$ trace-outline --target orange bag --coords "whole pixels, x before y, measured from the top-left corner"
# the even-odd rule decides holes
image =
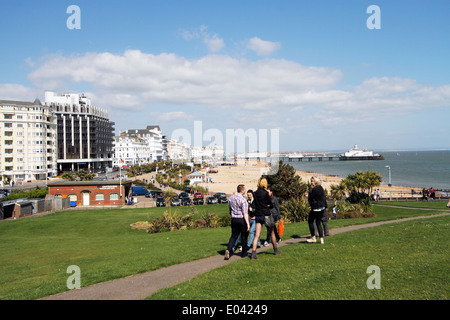
[[[278,223],[277,228],[278,235],[281,237],[279,238],[283,237],[284,229],[285,227],[282,221],[280,220]]]

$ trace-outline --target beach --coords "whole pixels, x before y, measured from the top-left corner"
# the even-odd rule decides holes
[[[218,166],[213,168],[219,172],[209,174],[207,178],[212,178],[212,183],[200,183],[197,185],[205,187],[210,193],[223,192],[229,195],[233,194],[236,190],[238,184],[244,184],[247,190],[251,189],[256,190],[257,186],[257,182],[263,172],[269,169],[269,164],[261,161],[253,160],[239,160],[236,165],[230,166]],[[302,171],[296,171],[296,174],[302,178],[302,181],[306,182],[310,180],[312,176],[319,177],[322,181],[322,186],[330,192],[330,188],[332,184],[339,184],[343,179],[343,178],[331,175],[314,173]],[[380,190],[381,197],[386,198],[390,197],[390,191],[393,198],[400,197],[411,196],[411,187],[393,186],[390,188],[386,185],[381,185],[375,188]],[[419,188],[413,188],[416,193],[422,190]],[[415,193],[415,197],[419,197],[421,196]]]

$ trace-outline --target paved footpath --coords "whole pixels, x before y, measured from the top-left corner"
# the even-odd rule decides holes
[[[173,286],[191,279],[198,275],[227,264],[242,258],[236,255],[231,256],[229,260],[224,260],[223,255],[217,255],[211,257],[172,266],[161,269],[127,277],[73,290],[43,298],[43,300],[136,300],[145,298],[160,289]],[[450,212],[441,214],[415,217],[358,225],[343,227],[330,230],[330,236],[345,232],[399,222],[450,215]],[[294,238],[279,242],[279,247],[286,245],[305,242],[308,236]],[[258,252],[269,250],[273,250],[270,245],[269,247],[258,249]]]

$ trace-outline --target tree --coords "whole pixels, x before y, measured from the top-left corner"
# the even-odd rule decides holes
[[[89,181],[94,179],[95,174],[90,174],[88,173],[84,170],[79,170],[76,174],[75,172],[75,176],[79,178],[80,181]]]
[[[330,187],[331,191],[331,195],[333,199],[337,200],[341,200],[344,196],[346,191],[345,186],[342,182],[341,183],[337,185],[333,184]]]
[[[267,179],[269,186],[276,196],[280,201],[288,200],[292,198],[302,198],[307,191],[307,185],[302,180],[300,176],[296,175],[296,171],[291,165],[285,164],[279,160],[278,171],[274,174],[263,175],[262,177]]]
[[[84,170],[80,170],[74,174],[67,172],[62,175],[62,178],[66,180],[73,181],[77,180],[82,181],[89,181],[94,179],[95,174],[90,174],[88,173]]]
[[[347,190],[351,192],[368,193],[372,193],[373,187],[379,186],[381,182],[382,178],[378,172],[374,171],[367,171],[363,172],[359,171],[353,174],[349,174],[343,182]]]
[[[75,181],[75,176],[74,178],[73,174],[67,172],[65,173],[61,176],[61,177],[66,180],[73,181]]]
[[[359,171],[354,174],[347,175],[349,176],[341,182],[342,186],[349,194],[350,202],[356,203],[360,202],[364,199],[368,198],[371,193],[373,188],[380,185],[382,179],[381,175],[377,172],[373,171],[367,171],[365,172]]]

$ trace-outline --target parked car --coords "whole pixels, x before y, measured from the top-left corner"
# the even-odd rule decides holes
[[[166,206],[166,205],[165,201],[163,197],[158,197],[156,200],[156,206],[159,207]]]
[[[222,195],[217,199],[218,204],[219,203],[228,203],[228,200],[226,196]]]
[[[226,198],[226,194],[222,192],[217,192],[219,193],[215,193],[213,196],[217,199],[218,199],[222,196],[225,196]]]
[[[189,194],[186,192],[181,192],[178,196],[179,199],[181,199],[185,197],[189,197]]]
[[[185,197],[181,198],[181,205],[191,205],[191,203],[192,203],[190,198],[188,197]]]
[[[180,199],[179,199],[176,197],[172,197],[171,202],[171,206],[180,206],[181,204]]]
[[[0,193],[4,193],[6,195],[4,196],[8,196],[12,191],[11,189],[0,189]]]
[[[163,191],[157,190],[153,190],[149,191],[146,195],[145,193],[145,197],[151,198],[155,198],[163,196]]]
[[[141,186],[133,186],[131,192],[132,190],[132,195],[135,196],[141,195],[145,195],[149,192],[145,187]]]
[[[210,196],[208,197],[207,198],[207,204],[217,204],[217,199],[215,197],[211,196]]]
[[[193,199],[193,203],[196,205],[200,204],[203,205],[204,203],[204,201],[203,194],[199,192],[196,192],[194,195]]]

